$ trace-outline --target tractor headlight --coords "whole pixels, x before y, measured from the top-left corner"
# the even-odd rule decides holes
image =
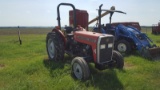
[[[113,43],[109,43],[108,46],[108,48],[112,48],[113,47]]]
[[[106,45],[105,44],[101,44],[103,45],[100,45],[100,49],[105,49]]]

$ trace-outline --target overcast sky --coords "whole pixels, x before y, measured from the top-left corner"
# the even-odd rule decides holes
[[[151,26],[153,24],[157,24],[160,19],[160,0],[0,0],[0,26],[56,26],[57,24],[57,19],[56,21],[57,15],[57,5],[62,2],[70,3],[74,4],[77,9],[87,10],[89,14],[89,20],[90,20],[98,16],[98,12],[96,10],[100,6],[98,5],[103,4],[103,9],[110,9],[111,6],[115,6],[116,10],[120,10],[125,12],[127,13],[126,15],[117,13],[114,14],[113,17],[112,21],[115,22],[123,22],[123,21],[127,22],[131,21],[135,21],[140,23],[140,25],[147,25]],[[69,7],[62,6],[60,9],[61,11],[61,20],[62,26],[65,25],[69,25],[69,12],[67,12],[73,8]],[[109,21],[109,15],[102,18],[102,23],[108,23]],[[94,22],[91,26],[92,26],[96,25],[95,24]]]

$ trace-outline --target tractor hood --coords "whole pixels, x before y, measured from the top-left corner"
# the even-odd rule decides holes
[[[74,31],[74,36],[75,40],[79,41],[80,42],[84,42],[88,44],[98,43],[97,42],[97,41],[100,36],[103,37],[113,37],[114,39],[114,36],[109,34],[105,34],[93,32],[83,31],[76,31],[75,33]]]
[[[106,63],[112,60],[111,57],[112,59],[112,52],[114,44],[114,37],[113,35],[105,34],[98,33],[85,31],[75,31],[74,34],[74,40],[81,43],[91,46],[92,48],[94,60],[97,63]]]

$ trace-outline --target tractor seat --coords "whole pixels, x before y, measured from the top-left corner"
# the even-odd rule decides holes
[[[73,30],[73,28],[71,27],[65,27],[65,32],[68,34],[72,32]]]
[[[73,37],[73,35],[74,34],[70,33],[66,35],[69,37]]]

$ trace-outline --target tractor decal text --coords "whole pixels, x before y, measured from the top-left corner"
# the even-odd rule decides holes
[[[80,36],[76,36],[77,39],[84,40],[89,42],[96,43],[96,40],[95,40],[91,38]]]

